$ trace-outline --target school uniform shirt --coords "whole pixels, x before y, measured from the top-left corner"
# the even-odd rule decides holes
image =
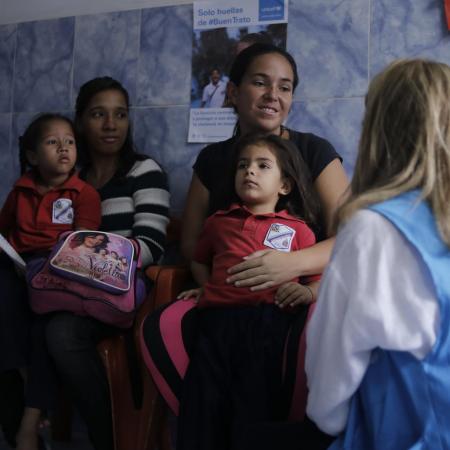
[[[193,260],[211,267],[211,275],[204,288],[204,292],[199,302],[199,307],[218,306],[253,305],[260,303],[273,303],[275,294],[278,286],[260,291],[254,292],[247,288],[240,288],[226,283],[227,273],[228,268],[243,261],[243,257],[248,255],[258,250],[273,249],[286,252],[299,250],[315,244],[315,237],[311,229],[301,220],[291,215],[286,211],[259,215],[253,214],[244,206],[233,204],[228,210],[218,211],[207,219],[197,244]],[[302,277],[301,282],[305,283],[321,278],[318,276]]]
[[[440,312],[435,292],[426,267],[417,251],[390,221],[378,213],[370,210],[361,210],[354,215],[338,234],[330,262],[322,278],[316,308],[308,325],[307,336],[306,370],[309,390],[307,414],[322,430],[331,435],[337,435],[345,429],[348,420],[352,397],[359,388],[375,356],[374,349],[383,349],[390,353],[405,352],[422,361],[435,344],[440,322]],[[380,377],[379,383],[387,383],[387,379]],[[384,441],[384,448],[392,448]]]
[[[31,170],[17,180],[0,213],[0,231],[18,253],[45,250],[49,250],[57,241],[59,235],[63,232],[81,228],[91,230],[97,230],[101,220],[101,208],[99,195],[93,187],[78,178],[78,174],[73,174],[60,186],[52,189],[44,194],[38,192],[34,174]]]

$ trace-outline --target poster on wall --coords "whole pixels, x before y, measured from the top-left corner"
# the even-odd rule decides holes
[[[195,2],[193,6],[193,44],[190,112],[188,142],[205,143],[221,141],[231,137],[236,121],[236,116],[228,98],[226,88],[229,79],[228,75],[234,56],[242,50],[255,42],[267,42],[286,49],[288,10],[288,0],[225,0],[223,1],[205,1]]]

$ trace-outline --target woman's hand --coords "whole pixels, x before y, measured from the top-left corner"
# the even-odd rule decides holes
[[[294,307],[301,304],[309,304],[314,302],[314,295],[312,290],[308,286],[295,282],[288,282],[281,285],[278,289],[275,295],[275,303],[281,308],[288,307],[286,306]]]
[[[255,252],[244,258],[246,260],[230,268],[228,272],[231,276],[227,278],[227,283],[232,284],[238,287],[250,287],[250,291],[256,291],[272,287],[291,280],[299,275],[295,262],[295,254],[300,252],[287,253],[270,249]]]
[[[197,289],[192,289],[181,292],[177,297],[177,299],[187,300],[188,299],[194,298],[194,302],[196,303],[200,300],[199,299],[203,292],[203,288],[195,288]]]

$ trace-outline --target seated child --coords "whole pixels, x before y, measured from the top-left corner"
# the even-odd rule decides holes
[[[180,293],[179,299],[194,297],[198,300],[199,314],[199,337],[184,380],[180,408],[177,449],[208,450],[230,449],[245,434],[247,426],[266,421],[286,420],[290,402],[289,393],[285,389],[283,375],[286,364],[286,339],[294,323],[300,319],[302,329],[305,322],[309,303],[315,300],[319,276],[313,276],[258,291],[227,284],[227,269],[241,261],[244,256],[265,248],[288,252],[302,249],[315,244],[315,236],[309,226],[318,223],[318,203],[313,196],[309,172],[295,147],[288,141],[278,137],[250,134],[240,139],[236,145],[235,154],[234,201],[228,209],[219,211],[207,219],[198,243],[191,267],[193,275],[200,287]]]
[[[67,118],[58,114],[42,114],[32,121],[19,141],[20,147],[20,160],[22,176],[17,180],[0,213],[0,232],[20,255],[27,261],[39,254],[46,253],[54,246],[62,232],[83,229],[97,229],[100,224],[100,197],[95,189],[78,178],[74,170],[77,154],[72,122]],[[7,424],[3,423],[4,433],[10,445],[15,446],[16,433],[20,423],[20,429],[17,435],[17,450],[34,450],[38,448],[38,427],[41,410],[50,407],[50,398],[47,360],[43,332],[29,340],[28,332],[32,322],[40,322],[31,317],[26,302],[25,280],[15,273],[11,260],[3,252],[0,256],[0,274],[3,296],[0,306],[0,327],[3,331],[0,335],[0,372],[6,372],[16,380],[14,385],[18,386],[19,369],[26,367],[27,386],[24,411],[22,417],[23,392],[16,388],[15,400],[11,399],[11,403],[0,406],[13,412]]]

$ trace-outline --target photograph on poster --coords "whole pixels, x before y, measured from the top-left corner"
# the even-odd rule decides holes
[[[259,25],[238,28],[234,27],[203,30],[194,30],[192,65],[191,92],[191,108],[218,108],[231,106],[226,100],[226,87],[228,80],[228,73],[233,59],[238,53],[251,44],[258,42],[272,43],[280,48],[286,48],[287,24],[279,24]]]

